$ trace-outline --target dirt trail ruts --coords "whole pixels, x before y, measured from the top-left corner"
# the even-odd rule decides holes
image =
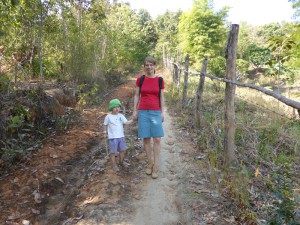
[[[146,162],[146,156],[142,147],[142,141],[137,138],[137,127],[136,123],[125,128],[127,146],[126,165],[120,168],[120,172],[116,172],[112,169],[110,161],[106,154],[106,147],[105,140],[100,135],[102,122],[107,111],[108,100],[118,97],[127,109],[131,109],[134,90],[134,80],[131,80],[111,93],[105,102],[98,107],[84,112],[77,125],[64,134],[56,135],[44,142],[43,147],[17,170],[1,177],[0,194],[0,214],[1,224],[21,224],[24,219],[35,225],[65,225],[69,224],[88,225],[124,224],[132,225],[219,224],[230,224],[223,219],[222,215],[224,211],[223,199],[209,183],[210,172],[205,161],[195,159],[197,153],[191,143],[191,135],[187,130],[178,128],[166,109],[164,126],[165,136],[162,140],[159,168],[159,178],[155,180],[145,174]],[[126,111],[126,116],[130,118],[131,114]]]

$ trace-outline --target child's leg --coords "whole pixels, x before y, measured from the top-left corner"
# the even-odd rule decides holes
[[[117,140],[115,139],[110,139],[109,142],[110,156],[112,163],[113,167],[115,171],[119,171],[118,167],[116,163],[117,147]]]
[[[119,163],[122,164],[124,160],[125,155],[125,151],[120,151],[119,154]]]
[[[120,138],[119,141],[119,160],[120,164],[122,164],[125,156],[125,152],[127,147],[126,146],[125,138],[123,137],[124,138]]]
[[[114,166],[116,163],[115,157],[116,158],[114,153],[111,153],[110,156],[112,163]]]

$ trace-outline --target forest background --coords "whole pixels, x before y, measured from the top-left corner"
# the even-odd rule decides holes
[[[212,0],[195,0],[192,8],[187,11],[167,12],[153,20],[147,10],[132,10],[129,4],[100,0],[96,1],[82,0],[78,1],[42,0],[21,1],[15,0],[1,0],[0,5],[1,11],[0,38],[0,106],[1,110],[0,127],[0,165],[3,170],[8,168],[34,148],[38,147],[44,138],[55,131],[69,129],[76,113],[93,104],[99,104],[107,93],[119,84],[127,80],[129,76],[139,71],[145,57],[152,54],[162,65],[163,53],[175,61],[183,63],[185,54],[189,54],[191,70],[199,71],[204,57],[209,56],[208,73],[224,78],[226,69],[225,48],[229,30],[231,25],[226,20],[229,8],[225,7],[215,12]],[[240,23],[237,55],[237,71],[238,79],[275,90],[300,87],[300,30],[299,21],[300,0],[291,0],[295,9],[295,23],[272,23],[261,26],[253,26],[246,23]],[[66,97],[65,104],[49,97],[48,89],[59,88]],[[261,130],[261,135],[270,145],[275,141],[267,136],[268,130]],[[296,138],[293,142],[293,157],[299,150],[299,142]],[[299,132],[299,122],[293,121],[294,132]],[[284,208],[288,211],[295,213],[295,208]],[[61,111],[60,104],[69,107]],[[268,149],[260,145],[261,150],[267,151]],[[298,99],[299,93],[291,97]],[[291,201],[288,195],[283,199]],[[294,198],[292,207],[297,203]],[[198,83],[193,78],[190,82]]]

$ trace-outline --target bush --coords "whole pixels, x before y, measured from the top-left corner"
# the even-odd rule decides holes
[[[250,64],[249,61],[248,61],[241,59],[237,59],[236,64],[237,70],[237,74],[241,75],[245,75],[248,70]]]
[[[8,76],[4,74],[0,74],[0,93],[3,93],[8,91],[9,87],[9,85],[10,81]]]
[[[210,74],[220,77],[225,77],[226,67],[226,59],[224,57],[218,56],[218,57],[210,59],[208,62],[208,73],[212,73]]]

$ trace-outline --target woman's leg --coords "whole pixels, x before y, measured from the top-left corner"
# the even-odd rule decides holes
[[[152,166],[152,161],[151,146],[151,139],[149,138],[144,138],[143,140],[144,150],[145,150],[148,161],[148,168],[150,168],[151,170]]]
[[[160,151],[161,143],[161,139],[160,137],[156,137],[154,138],[153,139],[153,144],[154,160],[153,169],[153,173],[157,173],[158,169],[158,163]]]

